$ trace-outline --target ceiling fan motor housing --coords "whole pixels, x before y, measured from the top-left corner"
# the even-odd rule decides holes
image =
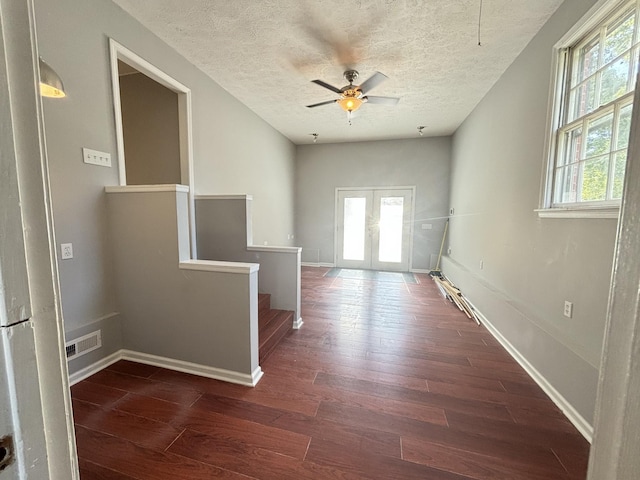
[[[343,75],[346,80],[351,84],[357,79],[359,75],[358,71],[354,70],[346,70]]]

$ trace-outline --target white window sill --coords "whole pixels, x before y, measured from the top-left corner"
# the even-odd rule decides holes
[[[574,219],[583,218],[618,219],[620,210],[618,205],[613,207],[594,207],[572,208],[555,208],[539,209],[535,210],[539,218],[570,218]]]

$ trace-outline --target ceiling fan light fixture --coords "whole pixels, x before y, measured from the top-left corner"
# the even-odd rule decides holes
[[[340,107],[346,112],[352,112],[358,110],[363,103],[363,100],[357,97],[353,96],[345,96],[337,101]]]

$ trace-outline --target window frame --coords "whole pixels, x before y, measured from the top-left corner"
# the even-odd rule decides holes
[[[547,153],[540,194],[540,204],[536,211],[540,217],[553,218],[618,218],[620,203],[619,199],[565,203],[553,203],[556,185],[555,173],[558,163],[558,157],[563,153],[560,148],[562,132],[569,130],[570,126],[580,123],[580,118],[564,123],[570,103],[571,66],[573,49],[585,41],[604,22],[619,9],[625,9],[635,3],[640,10],[640,0],[600,0],[557,42],[553,49],[547,124],[545,147]],[[618,104],[628,99],[632,101],[636,91],[630,92],[587,114],[598,112],[599,116],[604,116]],[[580,117],[587,125],[590,118]],[[611,138],[615,137],[614,131]]]

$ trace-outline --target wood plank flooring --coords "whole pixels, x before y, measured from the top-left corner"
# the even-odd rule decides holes
[[[82,480],[183,479],[286,479],[584,480],[590,446],[546,396],[483,327],[478,327],[451,304],[441,298],[429,276],[416,274],[418,283],[323,276],[330,269],[302,268],[303,327],[286,337],[262,365],[266,375],[254,389],[122,360],[72,387],[79,458]]]

